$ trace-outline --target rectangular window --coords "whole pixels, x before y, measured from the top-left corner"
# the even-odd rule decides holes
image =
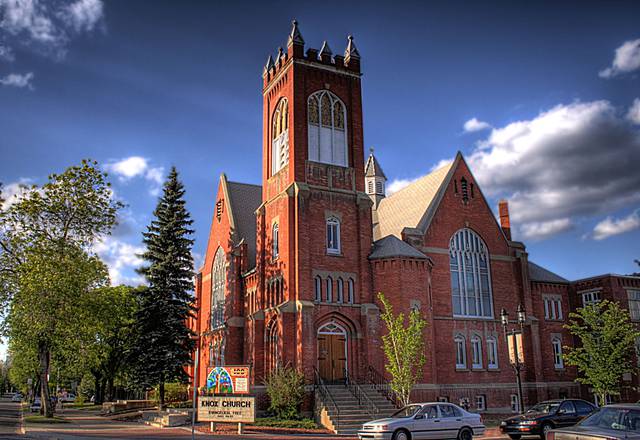
[[[640,290],[628,290],[629,310],[631,320],[640,320]]]
[[[583,307],[594,304],[600,301],[600,291],[589,291],[591,292],[586,292],[582,293],[582,299]]]
[[[476,397],[475,395],[476,410],[478,411],[482,411],[486,410],[486,396],[484,395],[477,395]]]
[[[562,356],[562,344],[560,339],[555,337],[552,341],[553,350],[554,358],[554,365],[555,369],[562,369],[564,368]]]
[[[331,254],[340,254],[340,224],[338,220],[334,218],[332,218],[327,221],[327,252]]]
[[[511,394],[510,399],[511,412],[518,413],[519,411],[519,405],[518,396],[515,394]]]

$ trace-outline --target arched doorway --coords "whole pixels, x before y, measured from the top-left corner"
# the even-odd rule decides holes
[[[342,383],[345,379],[347,364],[347,333],[344,328],[335,322],[327,322],[319,328],[317,333],[318,349],[318,371],[322,379],[328,383]]]

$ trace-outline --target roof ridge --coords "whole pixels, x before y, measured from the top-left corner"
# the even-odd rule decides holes
[[[436,173],[448,167],[450,169],[454,162],[455,161],[451,161],[451,162],[436,169],[422,176],[418,177],[402,188],[387,196],[386,199],[391,198],[397,194],[402,192],[411,187],[417,183],[428,177],[432,176]]]
[[[237,184],[239,185],[252,186],[262,188],[262,185],[250,183],[241,182],[235,181],[227,180],[227,183]]]

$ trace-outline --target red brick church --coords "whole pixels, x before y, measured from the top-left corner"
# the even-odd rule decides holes
[[[266,374],[281,365],[291,365],[303,371],[309,384],[320,379],[326,383],[361,382],[384,375],[384,355],[381,348],[382,323],[377,292],[383,292],[398,312],[417,307],[429,323],[424,334],[428,359],[415,393],[415,400],[469,401],[472,409],[507,412],[518,407],[515,377],[509,362],[500,316],[502,308],[509,312],[510,328],[516,328],[516,310],[520,304],[525,309],[523,394],[526,405],[543,399],[577,395],[584,391],[574,382],[576,372],[562,363],[562,347],[574,343],[564,327],[570,310],[585,302],[617,295],[632,308],[633,291],[640,305],[640,278],[605,276],[573,283],[529,261],[525,245],[511,239],[507,202],[499,203],[499,223],[460,152],[453,161],[388,196],[385,191],[386,176],[372,152],[365,158],[361,85],[361,59],[352,37],[348,38],[344,55],[333,54],[326,41],[319,50],[306,47],[295,22],[285,50],[280,49],[275,59],[270,56],[263,72],[262,185],[233,182],[224,174],[220,176],[205,260],[196,277],[198,317],[190,325],[201,336],[198,382],[204,384],[208,367],[216,365],[251,365],[253,389],[259,389]],[[419,158],[430,164],[434,158]]]

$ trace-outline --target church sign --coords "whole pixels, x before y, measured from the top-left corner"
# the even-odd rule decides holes
[[[198,421],[211,422],[251,423],[255,422],[255,397],[212,396],[200,396],[198,399]]]
[[[212,369],[207,376],[206,385],[207,392],[211,394],[249,394],[249,366],[220,366]]]

